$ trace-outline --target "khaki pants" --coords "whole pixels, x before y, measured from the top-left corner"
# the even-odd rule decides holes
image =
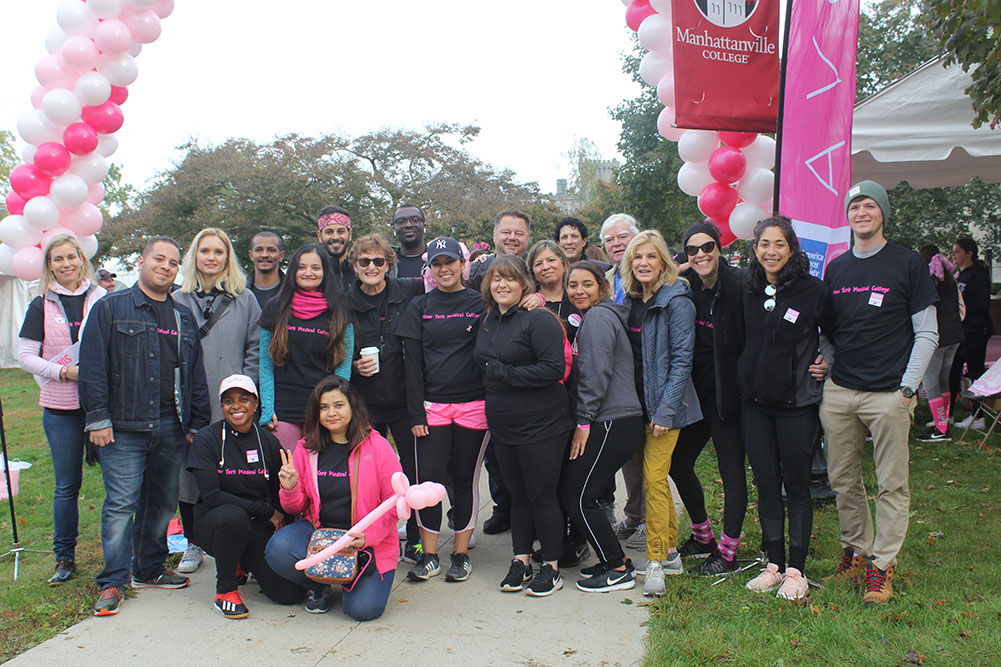
[[[666,559],[668,547],[676,547],[678,543],[678,519],[668,478],[673,454],[681,429],[671,429],[658,438],[652,435],[652,427],[648,424],[646,428],[646,439],[643,451],[643,481],[646,503],[646,534],[647,558],[651,561],[662,561]]]
[[[894,564],[907,534],[909,515],[909,428],[917,398],[907,399],[898,391],[882,392],[855,391],[838,386],[829,379],[825,382],[820,414],[828,446],[829,480],[837,496],[842,546],[853,548],[857,553],[872,555],[875,566],[883,570]],[[875,530],[862,477],[861,463],[867,432],[872,434],[877,485]]]

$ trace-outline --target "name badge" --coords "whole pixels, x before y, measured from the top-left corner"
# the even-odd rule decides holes
[[[568,316],[567,320],[570,325],[576,328],[580,326],[582,320],[581,316],[575,313],[573,313]]]
[[[250,463],[257,463],[259,460],[259,455],[258,450],[249,450],[246,452],[247,462]]]
[[[800,312],[789,307],[783,317],[783,319],[791,323],[795,324],[798,319]]]
[[[876,307],[881,307],[883,301],[884,293],[874,292],[870,294],[868,304]]]

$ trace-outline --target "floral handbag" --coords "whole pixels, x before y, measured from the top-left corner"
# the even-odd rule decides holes
[[[352,582],[358,574],[358,550],[353,547],[347,547],[320,562],[306,569],[304,573],[310,580],[323,584],[333,584],[346,585]],[[314,530],[309,541],[307,549],[307,556],[315,554],[334,543],[349,531],[343,529],[322,527]],[[351,517],[353,522],[355,516],[356,498],[356,485],[351,483]],[[358,467],[356,458],[356,472]]]

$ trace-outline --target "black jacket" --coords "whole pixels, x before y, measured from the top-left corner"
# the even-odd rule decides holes
[[[963,322],[959,314],[959,302],[958,289],[955,282],[941,282],[935,285],[940,300],[936,305],[937,319],[939,338],[938,347],[944,347],[964,341],[964,333]]]

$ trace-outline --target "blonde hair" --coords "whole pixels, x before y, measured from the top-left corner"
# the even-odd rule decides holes
[[[233,296],[239,294],[246,286],[246,277],[241,267],[234,257],[234,248],[227,234],[221,228],[209,227],[203,229],[197,233],[184,256],[181,268],[182,280],[181,291],[188,293],[196,291],[206,291],[212,287],[220,286]],[[201,240],[208,236],[214,236],[223,242],[227,250],[226,266],[216,285],[208,285],[196,267],[197,253]]]
[[[643,287],[633,274],[631,266],[639,247],[645,244],[649,244],[659,256],[663,266],[660,274],[652,287],[652,292],[657,292],[662,286],[674,284],[679,278],[678,269],[671,256],[667,245],[661,234],[655,230],[645,230],[636,235],[629,243],[622,258],[619,271],[625,291],[632,297],[640,297],[643,293]]]
[[[81,277],[94,282],[94,274],[92,265],[87,258],[77,237],[70,234],[61,234],[51,238],[46,246],[44,255],[45,265],[40,275],[39,282],[39,294],[45,294],[53,284],[58,282],[51,268],[51,250],[59,245],[69,245],[73,247],[82,261],[81,272]]]

